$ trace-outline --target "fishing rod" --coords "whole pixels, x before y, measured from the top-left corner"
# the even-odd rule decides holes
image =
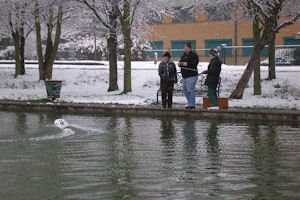
[[[180,67],[181,69],[193,71],[198,72],[198,70],[197,69],[193,69],[184,67]]]
[[[198,70],[196,69],[192,69],[184,67],[179,67],[182,69],[193,71],[198,72]],[[197,75],[202,75],[204,73],[202,72]]]

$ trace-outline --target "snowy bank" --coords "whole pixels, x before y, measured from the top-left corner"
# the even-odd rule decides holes
[[[79,65],[54,65],[53,78],[63,80],[63,84],[61,93],[61,97],[58,101],[85,103],[109,103],[120,104],[143,105],[148,105],[156,102],[156,93],[159,87],[159,78],[157,74],[158,64],[154,65],[153,62],[132,62],[132,86],[133,92],[125,95],[119,95],[123,87],[123,62],[118,62],[119,74],[118,82],[120,90],[115,92],[107,93],[108,83],[108,62],[103,62],[104,65],[99,66]],[[277,67],[277,79],[272,81],[262,80],[262,95],[258,96],[253,96],[253,79],[250,80],[249,87],[245,90],[243,99],[239,100],[230,100],[229,107],[252,107],[275,108],[300,109],[300,67],[291,67]],[[26,75],[20,76],[16,79],[13,78],[14,72],[14,65],[7,65],[0,65],[0,99],[19,100],[36,100],[46,98],[46,92],[43,80],[38,82],[38,72],[37,65],[26,65]],[[222,86],[221,97],[228,97],[235,87],[246,66],[231,66],[223,65],[221,76],[222,78]],[[174,103],[185,104],[186,102],[185,97],[174,97]],[[267,79],[268,67],[262,67],[261,79]],[[206,69],[208,63],[200,63],[198,67],[200,72]],[[197,105],[202,104],[202,97],[196,97]]]

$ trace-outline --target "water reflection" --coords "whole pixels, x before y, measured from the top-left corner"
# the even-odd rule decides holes
[[[219,183],[221,178],[220,178],[219,174],[221,171],[221,162],[220,155],[221,149],[219,144],[218,133],[218,126],[217,122],[211,122],[207,131],[206,137],[207,153],[208,161],[207,165],[208,165],[206,168],[211,177],[209,181],[208,182],[210,186],[208,192],[209,196],[212,197],[216,197],[217,195],[217,191],[220,191],[220,188]]]
[[[17,112],[19,113],[16,113],[16,123],[15,125],[16,133],[22,135],[22,134],[26,134],[27,127],[26,122],[26,114],[21,112]]]
[[[219,157],[220,151],[221,151],[219,143],[218,135],[218,131],[217,122],[211,122],[206,135],[207,143],[207,151],[209,155],[209,156],[213,157],[215,156]]]
[[[277,135],[275,130],[272,126],[264,127],[257,124],[254,124],[249,127],[248,131],[253,141],[253,152],[251,155],[251,161],[253,172],[253,176],[251,180],[256,186],[256,190],[255,199],[275,199],[281,196],[280,191],[277,189],[284,180],[284,178],[278,173],[281,167],[279,160],[281,157],[281,153],[278,148],[277,139]]]
[[[288,126],[275,126],[244,123],[221,123],[217,121],[187,120],[182,120],[166,118],[162,119],[111,117],[90,117],[74,115],[65,116],[28,113],[0,113],[0,119],[5,122],[0,130],[1,141],[0,150],[0,185],[0,199],[130,199],[295,199],[299,198],[299,140],[299,129]],[[39,138],[43,136],[60,134],[60,130],[48,123],[60,117],[65,117],[72,124],[78,124],[78,128],[74,128],[75,135],[55,139],[35,140],[23,138]],[[22,131],[27,134],[21,136]]]
[[[0,149],[1,153],[0,166],[1,166],[0,175],[1,176],[0,193],[1,199],[23,199],[29,197],[29,199],[63,199],[63,194],[61,184],[63,180],[61,170],[62,165],[60,156],[61,152],[61,147],[58,141],[49,141],[45,142],[41,141],[22,140],[25,134],[31,135],[35,128],[31,123],[40,116],[37,114],[29,114],[18,112],[15,116],[15,120],[12,126],[15,127],[15,132],[10,135],[10,141],[15,141],[7,144],[4,143],[5,149]],[[12,187],[3,190],[3,186],[9,183]],[[43,133],[46,135],[50,133],[46,129]],[[45,126],[45,122],[37,126]],[[21,140],[17,140],[21,137]]]
[[[175,137],[175,128],[173,122],[173,120],[169,118],[164,118],[162,119],[161,120],[161,138],[165,151],[165,152],[168,156],[168,153],[172,153],[174,149],[176,144]]]
[[[135,165],[134,157],[134,153],[132,141],[133,136],[131,118],[125,118],[119,119],[112,117],[107,125],[107,129],[109,132],[107,135],[108,139],[107,146],[107,151],[109,158],[109,167],[107,170],[111,178],[113,189],[113,199],[124,199],[124,197],[129,197],[126,199],[131,199],[136,197],[136,192],[133,187],[133,172]]]
[[[196,155],[197,153],[197,139],[195,129],[195,121],[193,120],[189,121],[185,121],[183,128],[184,144],[184,149],[186,152],[186,154],[189,158],[189,156]]]
[[[198,151],[197,150],[197,146],[198,140],[197,140],[195,123],[194,119],[190,121],[186,121],[184,122],[182,135],[183,135],[183,164],[182,168],[184,173],[180,176],[184,184],[189,188],[186,192],[190,193],[189,194],[189,195],[193,195],[194,191],[193,190],[195,189],[194,184],[197,180],[199,176],[199,172],[201,159],[200,159],[199,155],[197,155]]]

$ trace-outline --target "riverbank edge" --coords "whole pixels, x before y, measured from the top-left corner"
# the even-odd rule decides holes
[[[256,109],[230,108],[226,110],[207,110],[198,108],[194,110],[189,110],[181,108],[164,109],[160,107],[151,105],[147,106],[124,105],[110,104],[81,103],[70,103],[46,102],[42,103],[38,102],[9,101],[0,100],[0,111],[25,111],[54,112],[81,114],[92,114],[115,115],[131,115],[136,116],[159,117],[180,117],[198,119],[211,119],[234,120],[268,121],[293,122],[300,122],[300,110],[288,110],[266,109]]]

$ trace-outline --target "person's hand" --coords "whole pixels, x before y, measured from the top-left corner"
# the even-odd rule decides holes
[[[183,66],[187,67],[188,63],[186,62],[182,62],[182,66]]]

